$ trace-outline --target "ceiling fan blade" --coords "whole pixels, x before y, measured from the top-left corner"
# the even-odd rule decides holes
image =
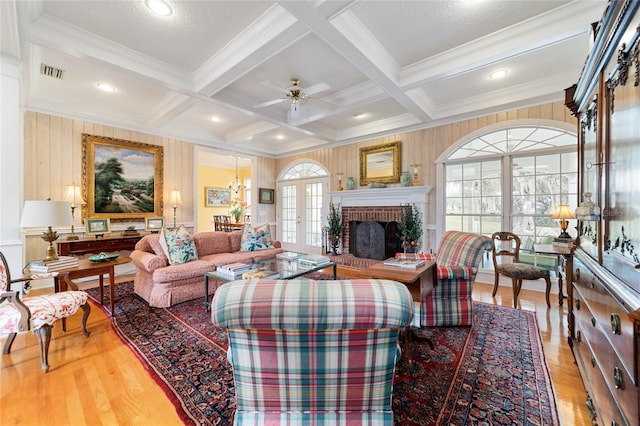
[[[323,82],[322,83],[318,83],[307,88],[304,88],[303,91],[305,94],[310,96],[330,89],[329,85]]]
[[[279,99],[275,99],[259,104],[253,106],[253,108],[263,108],[268,106],[273,105],[280,103],[284,101],[285,100],[281,98]]]
[[[282,93],[284,93],[286,92],[286,88],[276,85],[276,84],[269,81],[264,81],[260,83],[260,84],[266,87],[268,87],[276,90]]]

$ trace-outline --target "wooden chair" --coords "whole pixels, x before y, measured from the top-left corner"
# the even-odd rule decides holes
[[[548,307],[550,307],[550,302],[549,297],[551,284],[550,277],[550,271],[544,268],[535,266],[529,264],[521,263],[519,258],[521,241],[517,235],[510,232],[505,231],[501,232],[496,232],[491,236],[494,243],[493,257],[493,261],[495,273],[494,286],[492,294],[495,297],[499,284],[499,276],[503,275],[512,279],[513,299],[514,307],[517,308],[518,298],[521,288],[523,280],[535,280],[544,279],[546,282],[546,302]],[[498,263],[498,258],[503,256],[511,259],[511,263]]]
[[[30,280],[54,277],[58,273],[39,274],[12,280],[6,259],[0,251],[0,334],[8,334],[3,350],[4,355],[9,354],[16,335],[30,330],[40,338],[41,368],[45,373],[49,370],[48,357],[48,351],[51,338],[51,329],[54,322],[72,315],[81,307],[83,311],[82,326],[83,333],[88,337],[90,333],[86,328],[86,322],[91,310],[87,294],[82,291],[67,291],[39,296],[35,296],[22,299],[19,297],[21,290],[12,290],[11,285],[15,283],[23,283],[24,289],[29,288],[28,284]]]
[[[214,231],[223,231],[224,225],[224,220],[225,216],[223,215],[215,215],[213,216],[214,220]]]

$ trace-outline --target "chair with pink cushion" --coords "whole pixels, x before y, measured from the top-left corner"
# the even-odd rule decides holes
[[[39,296],[36,296],[20,299],[20,290],[12,290],[11,285],[15,283],[27,283],[31,280],[52,277],[58,273],[32,275],[12,280],[6,259],[0,251],[0,334],[8,334],[3,350],[4,355],[9,354],[16,335],[30,330],[39,337],[42,368],[45,373],[49,370],[48,357],[48,351],[51,338],[51,329],[54,322],[72,315],[81,307],[83,311],[82,326],[83,333],[88,337],[90,333],[86,328],[86,324],[90,311],[87,294],[82,291],[67,291]]]

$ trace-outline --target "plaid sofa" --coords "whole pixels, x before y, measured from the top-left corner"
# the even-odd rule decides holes
[[[392,388],[396,362],[400,355],[398,343],[399,331],[409,325],[413,315],[411,296],[405,285],[393,281],[370,279],[319,281],[301,279],[297,280],[240,280],[227,283],[218,288],[212,302],[212,322],[228,329],[229,344],[228,357],[233,369],[236,392],[235,425],[348,424],[393,425]]]
[[[488,237],[478,234],[455,231],[447,231],[443,237],[435,255],[421,253],[417,254],[401,253],[396,254],[396,258],[435,260],[437,281],[434,291],[421,301],[420,316],[420,326],[437,326],[470,325],[472,321],[472,295],[473,285],[484,251],[493,249],[492,240]]]

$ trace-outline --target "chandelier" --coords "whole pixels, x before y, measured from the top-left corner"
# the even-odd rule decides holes
[[[230,182],[229,187],[230,190],[236,193],[236,194],[243,189],[243,187],[240,183],[240,181],[238,175],[238,157],[236,157],[236,169],[235,180],[234,182]]]

